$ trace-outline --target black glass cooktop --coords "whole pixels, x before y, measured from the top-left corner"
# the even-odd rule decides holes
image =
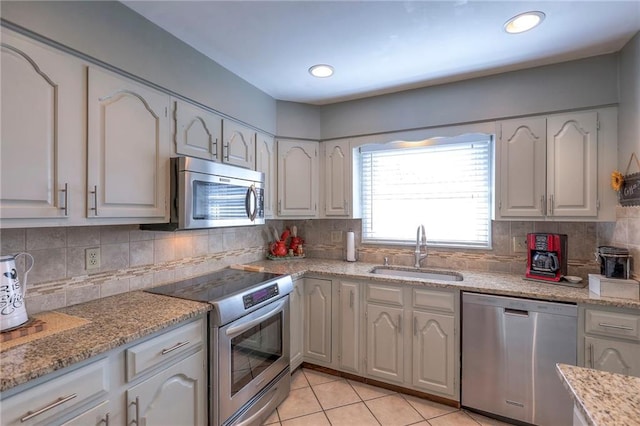
[[[231,269],[224,269],[210,274],[195,277],[169,284],[145,290],[147,292],[203,302],[214,302],[238,293],[245,291],[272,280],[281,276],[277,274],[262,272],[255,272]]]

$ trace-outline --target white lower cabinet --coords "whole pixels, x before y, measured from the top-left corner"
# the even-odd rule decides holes
[[[292,371],[302,364],[303,360],[304,324],[304,279],[300,278],[293,281],[293,289],[289,296],[290,308],[290,367]]]
[[[207,409],[206,328],[205,316],[167,331],[106,353],[97,360],[82,363],[37,379],[27,385],[25,389],[16,393],[10,390],[0,395],[2,425],[63,425],[68,426],[147,425],[197,426],[207,424]],[[130,351],[138,355],[133,358],[127,356]],[[136,363],[142,368],[133,368]]]
[[[200,350],[194,354],[164,369],[159,373],[130,388],[127,392],[128,424],[145,425],[201,425],[206,423],[206,375],[203,374],[204,352]]]
[[[453,316],[438,314],[427,312],[413,311],[413,352],[412,356],[413,364],[412,385],[416,388],[430,392],[435,392],[448,395],[455,395],[455,355],[455,321]]]
[[[402,330],[404,312],[402,308],[367,303],[366,310],[367,343],[366,372],[368,376],[388,381],[400,383],[404,382],[404,351],[405,341]]]
[[[640,377],[640,316],[635,312],[629,310],[609,308],[594,308],[588,307],[581,311],[584,322],[584,352],[583,357],[585,366],[599,370]]]
[[[356,373],[360,373],[360,318],[361,314],[360,309],[360,290],[361,284],[356,282],[342,281],[337,282],[338,292],[338,334],[337,338],[338,342],[338,364],[341,371]]]
[[[330,280],[311,278],[305,278],[304,289],[304,359],[314,361],[327,365],[331,364],[332,358],[332,281]]]
[[[418,286],[344,280],[336,277],[332,280],[327,279],[305,278],[304,293],[304,361],[383,382],[458,401],[460,396],[459,389],[460,350],[459,333],[459,291]],[[292,298],[292,321],[299,316],[295,303],[296,284]],[[296,351],[292,345],[292,360],[296,359]],[[333,300],[329,297],[333,285]],[[298,367],[299,363],[294,362],[292,368]]]

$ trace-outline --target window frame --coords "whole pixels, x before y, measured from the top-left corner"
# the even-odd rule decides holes
[[[428,242],[429,247],[453,248],[475,250],[491,250],[493,246],[492,232],[495,215],[495,207],[496,139],[495,132],[477,131],[453,136],[440,136],[424,138],[418,138],[414,140],[398,139],[392,139],[388,142],[375,141],[377,143],[362,143],[353,151],[357,156],[354,163],[358,167],[357,177],[354,173],[354,183],[357,182],[361,215],[364,223],[364,205],[362,185],[363,185],[362,153],[367,152],[392,149],[415,148],[427,146],[468,143],[475,141],[487,142],[488,159],[487,166],[488,171],[487,182],[487,237],[486,244],[468,244],[462,243],[434,241]],[[416,244],[415,239],[401,239],[367,238],[363,222],[362,237],[362,243],[376,245],[412,246]]]

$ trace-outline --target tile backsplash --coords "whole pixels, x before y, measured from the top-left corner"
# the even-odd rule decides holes
[[[247,263],[264,259],[268,244],[273,238],[267,227],[274,224],[280,232],[286,226],[297,225],[299,234],[305,241],[305,250],[308,258],[345,259],[345,233],[351,229],[356,233],[357,260],[380,264],[386,256],[392,265],[413,266],[413,246],[361,244],[361,221],[357,219],[315,219],[307,220],[268,221],[267,225],[260,226],[174,232],[142,231],[135,225],[115,226],[0,229],[0,254],[5,255],[26,251],[34,255],[35,265],[28,277],[27,306],[29,313],[54,309],[114,294],[141,289],[183,278],[207,273],[235,263]],[[588,222],[564,222],[494,221],[492,229],[493,250],[467,250],[430,247],[424,266],[524,274],[526,254],[513,252],[512,237],[523,237],[529,232],[555,232],[569,234],[569,274],[586,278],[587,274],[600,272],[594,253],[598,245],[611,245],[628,248],[635,259],[640,258],[640,207],[617,207],[617,222],[604,223]],[[100,247],[102,267],[97,271],[86,271],[85,266],[85,248]],[[637,266],[633,274],[637,280],[640,276]]]

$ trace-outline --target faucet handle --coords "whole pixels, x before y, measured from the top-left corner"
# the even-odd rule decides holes
[[[383,266],[389,266],[389,261],[388,257],[384,257],[384,261]]]

